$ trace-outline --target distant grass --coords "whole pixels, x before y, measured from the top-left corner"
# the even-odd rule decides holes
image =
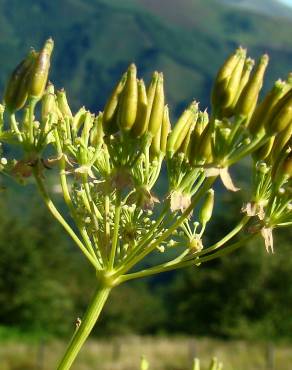
[[[84,348],[72,369],[79,370],[138,370],[141,355],[145,355],[151,365],[149,369],[162,370],[191,370],[191,363],[194,356],[200,357],[204,370],[208,364],[212,356],[217,356],[224,364],[224,370],[264,370],[268,369],[267,360],[267,348],[266,344],[235,341],[228,342],[205,338],[195,340],[183,337],[169,338],[134,337],[126,337],[89,341]],[[64,343],[54,341],[44,344],[28,344],[10,341],[6,344],[2,343],[0,350],[0,370],[53,370],[65,347]],[[274,347],[274,359],[275,365],[274,370],[290,370],[292,361],[292,348],[286,345]]]

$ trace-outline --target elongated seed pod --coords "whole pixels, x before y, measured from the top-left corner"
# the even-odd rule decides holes
[[[138,83],[138,102],[136,119],[131,131],[134,137],[140,137],[146,132],[148,127],[147,116],[148,99],[147,97],[146,88],[143,80],[139,80]]]
[[[167,104],[164,108],[163,121],[162,120],[161,133],[160,146],[160,150],[162,153],[166,153],[167,140],[169,133],[171,129],[171,125],[169,115],[169,110]]]
[[[105,133],[109,134],[113,133],[112,131],[116,132],[117,124],[116,127],[114,130],[110,126],[114,124],[114,119],[116,115],[118,106],[119,98],[120,100],[120,95],[124,87],[127,77],[127,73],[124,73],[121,79],[115,87],[113,91],[105,106],[103,114],[103,128]]]
[[[275,136],[272,136],[265,144],[252,153],[253,158],[257,161],[261,160],[265,160],[270,154],[272,150],[275,139]]]
[[[214,357],[211,362],[210,366],[208,370],[217,370],[218,365],[218,361],[216,357]]]
[[[185,137],[187,133],[189,128],[193,121],[194,115],[197,114],[198,107],[198,103],[194,101],[189,106],[182,114],[175,125],[168,138],[167,145],[167,152],[169,152],[171,156],[177,151]]]
[[[43,96],[42,99],[41,104],[42,102],[41,108],[41,112],[42,122],[45,123],[47,119],[49,114],[53,112],[55,113],[56,111],[56,103],[54,89],[54,85],[50,83],[49,83]]]
[[[259,93],[262,87],[264,74],[268,64],[269,58],[266,54],[260,58],[259,62],[256,67],[254,72],[243,90],[236,106],[236,113],[243,116],[247,117],[251,117],[251,116],[256,105],[258,99]],[[247,120],[246,124],[247,126],[248,122]]]
[[[212,128],[210,124],[208,124],[205,128],[203,132],[200,137],[199,144],[197,150],[197,155],[196,160],[199,161],[203,160],[206,162],[208,162],[212,160],[213,155],[212,134]]]
[[[74,116],[72,122],[72,131],[76,136],[81,126],[84,121],[84,116],[86,112],[86,110],[84,106],[80,108]]]
[[[282,166],[282,174],[287,178],[291,178],[292,176],[292,154],[290,153],[286,158],[283,163]]]
[[[90,135],[90,131],[93,125],[94,119],[93,115],[89,112],[89,111],[85,113],[84,118],[83,128],[82,131],[81,138],[85,146],[88,146],[89,139]]]
[[[103,123],[103,114],[104,113],[100,112],[99,113],[94,119],[93,127],[92,128],[90,132],[90,145],[96,148],[97,147],[102,144],[103,144],[104,140],[103,139],[104,135],[102,121]]]
[[[14,112],[20,109],[25,105],[28,95],[28,82],[29,72],[30,72],[36,57],[37,57],[37,53],[32,49],[27,56],[14,70],[11,75],[9,79],[6,87],[4,96],[4,100],[6,107],[10,112]]]
[[[35,98],[39,98],[42,96],[46,86],[50,65],[50,60],[54,45],[54,41],[50,38],[45,42],[44,46],[38,55],[34,63],[31,73],[29,85],[28,90],[28,94]]]
[[[189,148],[189,162],[193,165],[195,164],[197,159],[198,159],[198,149],[200,141],[200,138],[203,132],[208,124],[208,115],[206,111],[204,112],[200,112],[195,126],[194,129],[191,134]]]
[[[214,204],[214,191],[213,189],[209,189],[207,192],[201,208],[199,214],[199,221],[202,225],[206,225],[206,224],[211,218],[213,212]]]
[[[242,52],[240,47],[234,53],[230,55],[219,70],[215,80],[211,95],[211,100],[212,110],[216,112],[221,109],[221,105],[225,105],[226,100],[229,98],[229,93],[227,90],[228,83],[231,77],[232,73],[240,58]]]
[[[153,138],[151,143],[150,150],[151,155],[154,157],[158,156],[160,154],[161,138],[161,125],[160,127]]]
[[[266,129],[268,133],[273,134],[278,133],[286,129],[288,126],[292,121],[292,96],[279,111],[271,119],[266,125]]]
[[[62,114],[64,118],[71,118],[73,117],[72,112],[69,106],[67,99],[66,93],[64,89],[60,89],[62,90],[57,91],[56,95],[57,97],[57,103],[58,107]]]
[[[242,49],[239,55],[239,59],[236,64],[232,72],[227,85],[226,90],[226,100],[222,103],[221,107],[227,107],[231,106],[231,105],[234,100],[238,90],[246,57],[246,50]]]
[[[271,153],[271,159],[272,163],[277,163],[279,156],[281,152],[292,136],[292,123],[290,123],[284,130],[276,135],[275,138],[274,144]]]
[[[254,112],[252,116],[248,127],[251,134],[254,135],[263,130],[264,130],[267,123],[274,108],[283,96],[285,89],[286,83],[281,80],[277,80],[274,85],[270,91],[265,97],[263,101],[258,105]]]
[[[136,75],[137,77],[137,72],[135,64],[131,64],[128,69],[127,73],[127,77],[124,88],[121,94],[119,103],[118,108],[118,123],[120,128],[125,131],[129,131],[132,127],[135,122],[137,113],[138,93],[137,80]]]
[[[152,106],[150,117],[149,119],[148,130],[154,137],[156,134],[159,130],[161,126],[163,118],[164,106],[164,100],[165,100],[164,96],[163,75],[161,72],[158,76],[155,93]]]

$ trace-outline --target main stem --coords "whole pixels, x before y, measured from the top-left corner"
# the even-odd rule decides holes
[[[80,350],[93,328],[105,304],[110,292],[112,288],[110,287],[101,285],[96,291],[89,306],[87,310],[80,326],[76,331],[73,336],[63,357],[57,369],[58,370],[69,370]]]

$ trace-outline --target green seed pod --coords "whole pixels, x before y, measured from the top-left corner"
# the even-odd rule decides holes
[[[151,144],[150,148],[150,152],[152,156],[152,157],[156,157],[160,154],[161,138],[161,125],[160,127],[153,138]]]
[[[271,136],[268,141],[254,152],[252,153],[253,159],[257,161],[264,160],[269,156],[272,150],[275,139],[275,136]]]
[[[281,80],[277,80],[274,85],[270,91],[265,97],[263,101],[258,105],[254,112],[252,116],[248,127],[251,134],[255,135],[261,131],[264,131],[267,123],[274,109],[280,100],[286,92],[286,83]]]
[[[230,92],[228,89],[228,84],[235,68],[241,58],[242,53],[242,49],[238,48],[233,54],[231,54],[219,70],[219,71],[216,77],[214,85],[212,90],[211,99],[212,110],[216,112],[220,111],[222,106],[225,106],[230,97]]]
[[[190,127],[192,125],[195,118],[198,113],[198,103],[194,101],[189,106],[182,114],[175,125],[168,138],[167,147],[167,152],[170,153],[170,157],[171,156],[176,153],[177,149],[178,150],[187,134]]]
[[[0,133],[2,132],[4,124],[4,111],[5,109],[3,105],[1,103],[0,105]]]
[[[213,189],[209,189],[206,195],[199,213],[199,221],[202,225],[206,225],[209,221],[211,218],[213,212],[214,204],[214,191]]]
[[[117,111],[118,107],[118,103],[120,99],[120,95],[124,87],[127,77],[127,73],[124,73],[121,79],[115,87],[112,93],[105,106],[103,114],[103,127],[104,131],[106,134],[110,134],[114,133],[119,130],[118,129],[116,122]],[[115,126],[112,129],[111,125]]]
[[[62,89],[56,92],[58,93],[56,94],[57,98],[57,103],[58,107],[64,118],[72,118],[73,116],[67,100],[66,93],[64,89]]]
[[[199,144],[197,150],[197,157],[192,159],[200,162],[202,159],[205,163],[208,162],[212,161],[213,155],[212,133],[213,131],[211,125],[209,124],[204,130],[200,137]]]
[[[218,366],[218,361],[216,357],[214,357],[211,362],[209,369],[210,370],[217,370]]]
[[[162,120],[161,133],[160,146],[160,150],[162,153],[166,153],[167,140],[169,133],[171,129],[171,125],[169,115],[169,110],[167,104],[164,108],[163,121]]]
[[[274,144],[271,153],[271,157],[272,163],[277,163],[278,161],[279,156],[282,151],[291,138],[292,136],[292,123],[290,123],[284,130],[276,135],[275,138]]]
[[[98,112],[100,113],[95,117],[94,121],[93,126],[90,132],[90,145],[96,148],[97,147],[102,144],[103,144],[104,140],[103,139],[104,135],[103,128],[103,114],[102,112]]]
[[[81,107],[78,112],[77,112],[73,118],[72,123],[72,131],[76,136],[80,128],[84,121],[84,118],[86,111],[85,107]]]
[[[37,53],[32,49],[27,56],[13,71],[7,84],[4,96],[4,100],[6,107],[10,112],[14,112],[20,109],[25,105],[28,95],[28,80],[29,74],[34,63],[36,56],[37,58]]]
[[[292,121],[292,97],[286,101],[286,102],[284,106],[279,109],[271,120],[266,123],[266,129],[269,134],[273,134],[278,133],[286,129],[288,126]]]
[[[206,111],[204,112],[200,112],[195,126],[194,129],[191,134],[189,148],[189,162],[193,165],[195,165],[198,153],[198,149],[200,141],[201,136],[203,132],[208,124],[208,120],[209,121],[207,112]]]
[[[33,97],[38,99],[42,96],[46,86],[50,65],[50,60],[54,45],[54,41],[50,38],[45,42],[44,46],[38,55],[35,61],[31,72],[28,90],[28,94]]]
[[[136,79],[137,72],[135,64],[131,64],[128,69],[127,73],[127,77],[124,88],[121,93],[121,95],[118,107],[118,123],[120,128],[125,131],[129,131],[135,123],[137,112],[138,94],[137,77]]]
[[[251,116],[256,105],[258,99],[259,93],[262,87],[263,83],[264,74],[268,64],[269,59],[267,55],[263,55],[260,60],[256,67],[254,72],[246,85],[243,90],[236,106],[236,111],[237,115],[246,116],[247,120],[246,124],[248,124],[249,119]]]
[[[56,112],[56,103],[54,89],[54,85],[50,83],[49,83],[45,92],[42,98],[41,104],[42,102],[41,111],[41,115],[43,124],[44,123],[46,122],[48,117],[50,113],[55,112]]]
[[[131,131],[134,137],[140,137],[146,132],[148,127],[147,116],[148,99],[147,98],[146,88],[143,80],[139,80],[138,83],[138,103],[136,119]]]
[[[282,173],[285,178],[290,179],[292,176],[292,154],[290,153],[284,161],[282,165]]]
[[[85,146],[88,146],[89,139],[90,135],[90,131],[93,125],[94,118],[92,114],[88,111],[87,111],[84,116],[84,120],[83,127],[82,131],[81,136],[82,141]]]
[[[153,136],[155,136],[157,132],[158,132],[162,124],[164,108],[164,100],[165,100],[164,96],[163,75],[161,72],[158,76],[155,93],[152,106],[150,117],[149,119],[148,130],[152,135]]]

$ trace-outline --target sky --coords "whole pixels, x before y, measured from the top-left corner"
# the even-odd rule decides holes
[[[280,2],[287,5],[292,7],[292,0],[277,0]]]

